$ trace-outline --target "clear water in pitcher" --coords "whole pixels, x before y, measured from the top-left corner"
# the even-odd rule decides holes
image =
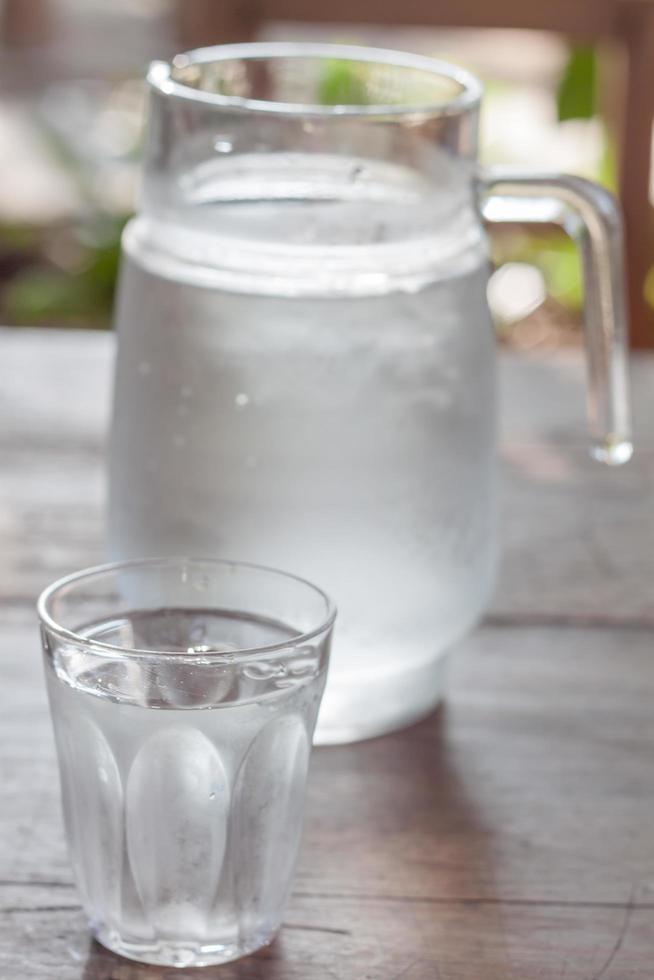
[[[471,626],[483,607],[492,581],[495,477],[494,340],[486,299],[487,257],[477,218],[450,187],[412,238],[406,223],[420,221],[394,185],[386,196],[372,180],[355,202],[309,188],[300,199],[275,198],[270,181],[251,184],[233,197],[236,201],[200,206],[192,228],[138,219],[127,229],[118,312],[119,346],[111,459],[110,547],[114,557],[177,554],[232,557],[278,566],[313,579],[333,595],[339,608],[328,686],[318,722],[317,742],[336,742],[377,734],[419,718],[435,706],[442,691],[443,653]],[[232,228],[257,228],[257,242],[235,240]],[[281,225],[288,231],[286,242],[275,241]]]

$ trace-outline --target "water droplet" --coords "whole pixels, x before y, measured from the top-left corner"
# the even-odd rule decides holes
[[[215,791],[212,791],[209,795],[209,799],[213,801],[216,797],[216,795]]]
[[[163,951],[167,953],[173,966],[182,968],[194,965],[196,953],[192,950],[187,951],[174,947],[168,950],[164,945]]]
[[[309,120],[305,120],[302,124],[302,130],[306,133],[311,133],[315,131],[315,125],[313,121]]]
[[[208,574],[202,573],[195,576],[194,581],[194,587],[199,591],[205,591],[209,587],[210,581]]]
[[[234,400],[237,408],[242,409],[248,406],[250,402],[250,398],[245,392],[240,392],[236,395]]]
[[[214,149],[219,153],[230,153],[233,148],[233,144],[232,140],[226,137],[221,137],[216,139],[214,143]]]
[[[194,625],[189,632],[189,636],[192,642],[195,643],[201,642],[206,636],[206,624],[203,622],[199,622]]]
[[[173,437],[173,443],[174,447],[179,449],[184,447],[186,443],[186,440],[184,436],[180,434],[175,434]]]
[[[138,365],[138,373],[142,376],[146,376],[150,374],[152,370],[151,363],[147,361],[141,361]]]
[[[188,399],[192,397],[193,393],[193,388],[187,385],[183,385],[180,390],[180,397],[184,399]]]
[[[213,647],[211,645],[199,643],[195,643],[187,647],[187,653],[191,654],[202,653],[206,653],[215,652]]]

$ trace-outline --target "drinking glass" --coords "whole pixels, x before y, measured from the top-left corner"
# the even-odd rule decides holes
[[[270,942],[279,927],[290,888],[301,833],[303,804],[311,742],[326,675],[335,608],[323,591],[295,576],[264,567],[227,561],[172,558],[131,561],[78,572],[48,587],[39,600],[46,680],[58,753],[65,824],[74,875],[95,938],[113,951],[140,961],[175,966],[201,966],[235,959]]]

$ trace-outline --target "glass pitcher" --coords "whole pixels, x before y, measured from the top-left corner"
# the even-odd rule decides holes
[[[495,566],[496,472],[495,342],[486,297],[490,258],[481,219],[559,221],[579,239],[584,271],[592,453],[607,463],[623,463],[631,453],[627,394],[621,222],[611,195],[583,178],[480,171],[476,160],[480,84],[465,71],[422,57],[374,49],[312,44],[251,44],[199,50],[150,67],[150,121],[140,210],[126,229],[116,316],[119,337],[110,461],[110,548],[113,559],[171,554],[235,557],[289,569],[316,581],[335,596],[340,612],[330,676],[319,723],[318,742],[338,742],[372,736],[406,725],[432,710],[442,695],[444,654],[477,620],[489,597]]]

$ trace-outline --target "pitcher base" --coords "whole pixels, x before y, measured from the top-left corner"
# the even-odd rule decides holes
[[[410,726],[433,712],[444,696],[446,681],[448,654],[442,652],[435,660],[429,661],[411,669],[377,678],[373,676],[352,685],[329,682],[320,712],[314,739],[314,745],[332,745],[350,743],[381,736]]]

